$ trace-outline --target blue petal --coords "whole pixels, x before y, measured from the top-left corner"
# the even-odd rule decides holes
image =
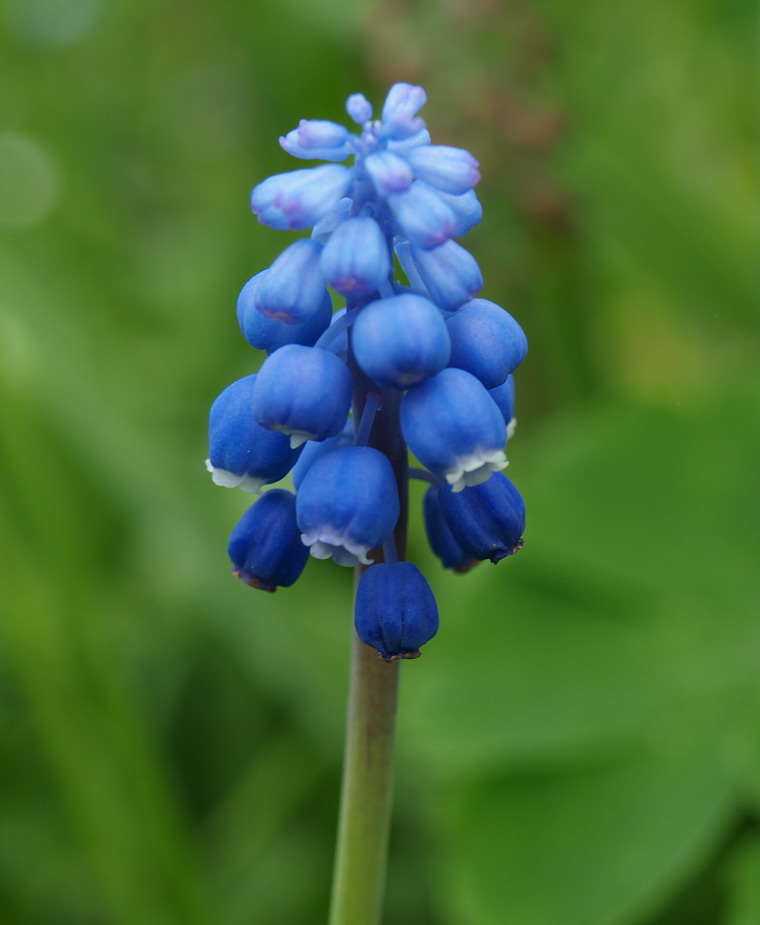
[[[519,492],[505,475],[497,473],[486,482],[457,493],[443,489],[439,495],[440,504],[453,535],[464,551],[479,560],[489,559],[495,563],[519,550],[523,546],[522,535],[525,529],[525,504]]]
[[[298,127],[279,139],[281,147],[293,156],[304,159],[317,159],[335,161],[344,161],[351,152],[350,134],[344,126],[325,120],[301,120]]]
[[[409,240],[413,246],[424,249],[437,248],[451,238],[456,228],[456,217],[447,204],[430,188],[414,183],[407,191],[388,196],[388,203],[395,216],[401,236]]]
[[[280,230],[309,228],[326,215],[338,200],[346,194],[352,182],[354,174],[353,170],[335,163],[312,168],[307,168],[275,175],[265,180],[254,188],[251,195],[251,208],[262,223]]]
[[[400,140],[414,136],[424,129],[424,120],[415,117],[417,113],[425,104],[427,99],[425,91],[422,87],[401,82],[392,86],[385,100],[382,112],[382,120],[386,137],[396,140]]]
[[[308,550],[302,543],[295,513],[295,496],[287,491],[275,489],[268,491],[247,510],[230,535],[228,546],[228,553],[233,565],[234,574],[250,586],[263,590],[274,592],[278,586],[286,587],[292,585],[300,576],[309,558]]]
[[[355,357],[362,370],[380,386],[404,389],[439,372],[447,365],[450,353],[450,343],[446,324],[436,306],[426,298],[412,294],[404,294],[373,302],[361,309],[354,324],[352,341]]]
[[[489,394],[501,411],[507,425],[514,419],[515,413],[515,390],[514,377],[510,374],[504,383],[496,387],[489,390]]]
[[[527,339],[519,324],[509,313],[493,302],[478,297],[463,306],[446,320],[452,344],[450,366],[466,370],[478,378],[488,390],[504,383],[508,375],[522,363],[528,351]]]
[[[327,452],[314,462],[305,475],[297,493],[297,515],[303,541],[317,559],[331,557],[340,565],[354,565],[359,562],[370,563],[367,554],[371,549],[381,546],[393,531],[400,512],[398,493],[393,470],[387,458],[377,450],[367,447],[338,447]]]
[[[464,551],[454,536],[440,506],[439,497],[442,489],[435,485],[431,485],[424,496],[423,510],[426,532],[429,544],[435,555],[440,559],[443,566],[461,573],[469,571],[479,561]],[[301,459],[295,466],[300,465]]]
[[[406,254],[400,247],[398,251],[399,259],[408,275],[416,273],[426,288],[432,301],[445,310],[453,311],[477,295],[483,284],[482,276],[477,263],[470,253],[451,240],[432,250],[425,250],[412,245]]]
[[[287,345],[272,353],[262,365],[253,392],[251,408],[254,419],[262,426],[291,435],[291,445],[297,446],[309,439],[320,440],[337,434],[344,426],[350,407],[352,395],[352,380],[347,366],[334,354],[316,347]]]
[[[464,235],[481,221],[483,210],[474,190],[470,190],[462,195],[452,195],[436,189],[438,197],[451,208],[455,216],[456,226],[452,237],[458,238]],[[422,180],[417,180],[420,185],[425,186]]]
[[[403,158],[389,151],[382,150],[365,157],[364,165],[376,192],[378,196],[383,197],[408,190],[412,184],[413,176],[410,166]]]
[[[504,468],[506,461],[503,451],[506,440],[506,429],[503,417],[483,386],[476,378],[462,370],[448,368],[405,393],[399,413],[404,440],[420,462],[430,470],[448,481],[456,491],[489,478],[493,471]]]
[[[321,441],[309,441],[303,446],[303,450],[292,470],[291,476],[294,487],[299,488],[306,474],[316,460],[320,458],[326,452],[336,447],[354,445],[354,428],[352,419],[348,418],[342,430],[336,435]]]
[[[406,156],[417,178],[444,192],[454,195],[462,195],[476,185],[480,178],[477,161],[467,150],[443,145],[427,145],[412,149]]]
[[[331,306],[331,301],[323,280],[320,265],[322,246],[312,239],[300,239],[287,247],[276,259],[258,285],[255,294],[255,305],[262,314],[288,324],[295,324],[307,321],[317,314],[324,313],[327,305]]]
[[[301,452],[291,448],[289,439],[284,435],[262,427],[255,421],[251,409],[257,374],[252,374],[234,382],[219,395],[212,405],[209,420],[209,457],[207,465],[215,483],[227,487],[240,487],[247,491],[258,492],[264,484],[280,481],[290,470]]]
[[[302,321],[294,323],[288,323],[263,315],[256,307],[255,299],[258,286],[267,270],[258,274],[246,283],[238,297],[237,308],[238,321],[243,335],[252,346],[270,353],[282,346],[291,343],[312,346],[330,325],[332,314],[330,296],[326,293],[317,310]]]
[[[347,219],[336,228],[325,245],[321,256],[320,265],[324,280],[337,291],[345,295],[367,295],[376,291],[383,281],[388,279],[391,267],[387,241],[377,222],[369,216],[358,216]]]
[[[355,605],[355,628],[361,641],[374,648],[384,660],[419,657],[419,648],[432,639],[438,630],[439,619],[436,601],[428,583],[417,566],[410,562],[380,563],[364,571],[358,586]]]
[[[346,110],[351,119],[357,124],[362,125],[371,120],[372,116],[372,106],[363,94],[358,93],[350,95],[346,103]]]

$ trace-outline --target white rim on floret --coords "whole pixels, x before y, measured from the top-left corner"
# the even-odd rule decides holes
[[[232,488],[239,487],[244,491],[254,494],[260,494],[263,486],[266,482],[266,479],[256,478],[246,474],[238,474],[231,471],[214,467],[209,458],[205,462],[208,473],[211,473],[214,484],[223,487]]]
[[[517,419],[513,416],[507,425],[507,440],[511,439],[516,429],[517,425]]]
[[[292,430],[284,426],[276,426],[273,429],[290,437],[290,449],[297,449],[303,444],[310,440],[320,441],[323,437],[319,434],[297,430]]]
[[[455,465],[444,473],[447,482],[451,485],[452,491],[458,492],[467,487],[472,487],[480,484],[488,480],[493,472],[502,470],[509,464],[503,450],[492,450],[490,451],[477,451],[471,455],[459,457]]]
[[[370,547],[365,544],[356,543],[343,533],[325,528],[301,534],[301,540],[309,549],[310,555],[318,559],[325,559],[332,558],[338,565],[352,567],[358,564],[370,565],[374,561],[367,557]]]

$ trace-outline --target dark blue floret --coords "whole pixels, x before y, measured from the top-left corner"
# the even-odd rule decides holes
[[[288,437],[260,426],[254,419],[251,409],[257,374],[252,374],[229,385],[212,404],[209,419],[209,458],[206,463],[215,484],[225,487],[239,487],[251,492],[258,492],[264,484],[279,481],[289,472],[298,457],[300,450],[291,448]]]
[[[454,536],[442,510],[440,506],[439,496],[442,491],[449,490],[440,488],[436,485],[431,485],[424,497],[423,511],[427,537],[430,546],[435,555],[440,559],[443,566],[459,573],[466,572],[478,564],[478,560],[464,551]]]
[[[308,560],[308,551],[301,541],[295,513],[295,496],[288,491],[273,489],[268,491],[247,510],[230,535],[228,546],[228,553],[233,565],[234,574],[250,586],[263,590],[274,592],[278,586],[286,587],[291,585],[298,579]]]
[[[355,605],[355,625],[358,636],[365,644],[375,648],[381,658],[388,661],[400,658],[417,658],[420,654],[419,649],[437,633],[439,622],[437,604],[428,583],[416,565],[409,562],[379,563],[366,570],[358,586]]]
[[[518,551],[523,546],[522,535],[525,529],[525,505],[519,492],[506,476],[497,472],[488,481],[457,493],[443,488],[439,496],[440,505],[453,536],[466,553],[479,560],[489,559],[494,563]]]

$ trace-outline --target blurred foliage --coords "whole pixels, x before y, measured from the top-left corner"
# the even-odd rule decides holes
[[[9,925],[242,925],[322,922],[327,904],[341,756],[351,591],[349,571],[314,562],[297,586],[269,598],[229,579],[225,535],[247,502],[241,493],[213,490],[204,469],[206,409],[220,389],[258,363],[234,325],[236,291],[290,240],[257,225],[246,208],[247,189],[269,173],[292,168],[275,139],[304,116],[341,119],[345,96],[360,89],[378,101],[394,79],[423,81],[435,139],[471,148],[483,163],[485,218],[467,241],[485,270],[486,296],[510,307],[528,330],[532,352],[518,379],[520,424],[509,471],[526,495],[530,513],[526,549],[514,561],[461,576],[443,575],[427,552],[415,512],[409,550],[430,576],[442,605],[442,630],[421,661],[405,665],[387,922],[402,925],[753,925],[760,923],[760,542],[758,322],[756,114],[751,92],[755,10],[748,0],[655,4],[510,0],[281,3],[7,0],[0,13],[0,473],[0,921]]]

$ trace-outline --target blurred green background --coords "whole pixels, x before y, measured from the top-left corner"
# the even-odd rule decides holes
[[[5,0],[0,12],[0,911],[2,925],[310,925],[326,918],[342,745],[351,599],[350,572],[313,561],[299,584],[272,597],[250,590],[229,577],[225,537],[248,501],[242,493],[214,489],[203,466],[207,409],[217,392],[260,362],[238,333],[234,312],[238,289],[293,238],[259,226],[248,210],[247,192],[266,175],[298,167],[276,143],[302,116],[342,120],[345,97],[361,90],[379,104],[389,84],[400,79],[424,83],[434,140],[469,148],[482,160],[484,221],[465,241],[484,269],[486,296],[510,308],[527,330],[532,352],[517,376],[519,425],[508,470],[528,499],[526,549],[513,560],[463,576],[444,575],[426,549],[415,509],[409,552],[426,570],[442,605],[442,629],[420,661],[404,664],[387,922],[396,925],[758,925],[760,921],[760,649],[758,200],[754,4],[741,0],[654,3],[544,0],[202,2],[198,0]]]

